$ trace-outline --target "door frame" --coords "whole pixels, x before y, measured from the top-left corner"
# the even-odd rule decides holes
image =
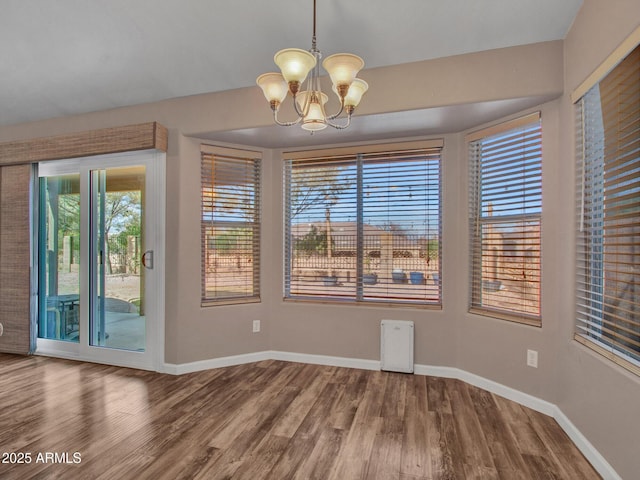
[[[89,172],[93,170],[123,167],[133,165],[144,165],[146,170],[145,229],[145,250],[153,250],[153,269],[145,272],[145,292],[147,300],[145,313],[146,333],[146,345],[145,352],[130,351],[89,346],[88,326],[89,302],[81,302],[80,317],[87,325],[80,330],[80,338],[78,343],[37,337],[35,354],[163,372],[164,366],[165,321],[165,285],[166,185],[166,153],[158,150],[138,151],[42,162],[38,167],[41,172],[35,177],[34,181],[39,182],[39,178],[46,175],[50,171],[52,175],[80,172],[81,191],[88,192]],[[80,298],[88,298],[89,263],[90,255],[85,247],[81,251],[80,278]],[[89,206],[86,201],[81,203],[81,238],[89,238]],[[34,215],[34,257],[32,271],[37,272],[39,247],[37,243],[39,228],[39,215]],[[87,241],[81,241],[81,245],[88,245]],[[37,329],[37,314],[35,319]],[[35,193],[40,189],[34,188]]]

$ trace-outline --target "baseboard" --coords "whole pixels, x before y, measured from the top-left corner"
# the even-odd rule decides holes
[[[414,373],[418,375],[432,376],[457,379],[474,386],[478,387],[554,418],[600,475],[606,480],[622,480],[613,468],[597,450],[556,405],[499,383],[460,369],[451,367],[420,365],[415,365]],[[195,362],[184,364],[165,364],[165,372],[176,375],[210,369],[268,360],[274,360],[370,370],[380,370],[380,361],[372,360],[278,351],[263,351],[258,352]]]
[[[331,366],[338,366],[348,368],[354,368],[370,370],[380,370],[380,361],[358,359],[343,357],[336,357],[320,355],[314,355],[291,352],[275,351],[263,351],[218,358],[181,364],[164,364],[163,373],[178,375],[211,369],[257,362],[267,360],[278,360],[292,362]]]
[[[553,416],[558,407],[553,404],[499,383],[457,368],[420,365],[415,365],[415,374],[458,379],[464,382],[491,392],[549,416]]]
[[[244,364],[257,362],[272,359],[268,350],[267,351],[259,352],[230,356],[181,364],[171,364],[165,363],[163,373],[178,375],[200,371]]]
[[[613,468],[597,450],[556,405],[541,399],[496,382],[460,369],[449,367],[415,365],[415,374],[457,379],[474,386],[478,387],[554,418],[565,432],[600,475],[606,480],[622,480]]]
[[[606,480],[623,480],[613,468],[599,452],[587,439],[559,408],[555,405],[555,411],[553,417],[567,434],[576,446],[583,454],[599,474]]]
[[[375,360],[356,359],[354,358],[328,356],[278,351],[270,351],[271,359],[293,362],[313,364],[317,365],[336,366],[350,368],[369,370],[380,370],[380,362]]]

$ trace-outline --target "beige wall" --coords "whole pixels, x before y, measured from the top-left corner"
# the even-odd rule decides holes
[[[552,402],[555,402],[556,342],[559,327],[555,312],[560,296],[571,297],[573,293],[572,283],[560,284],[554,271],[560,256],[563,243],[562,231],[569,225],[558,223],[555,214],[557,201],[557,166],[561,161],[559,153],[559,101],[554,101],[540,106],[543,134],[542,139],[543,161],[542,175],[543,180],[542,255],[542,327],[533,327],[471,314],[463,310],[456,317],[458,332],[458,366],[462,369],[482,376]],[[467,224],[460,224],[460,234],[453,239],[457,244],[455,250],[461,253],[455,259],[456,265],[449,274],[455,274],[458,298],[468,298],[468,249],[465,240],[468,236]],[[528,348],[539,352],[539,368],[526,367],[526,354]],[[466,180],[467,174],[465,151],[458,158],[458,175]],[[464,218],[467,206],[463,191],[457,214],[457,218]]]
[[[400,67],[382,67],[363,71],[361,76],[371,84],[366,100],[358,109],[357,115],[382,113],[466,103],[533,96],[559,96],[562,92],[562,41],[554,41],[405,64]],[[120,125],[156,121],[187,136],[196,136],[203,133],[273,125],[272,115],[259,88],[252,87],[223,92],[198,95],[135,106],[0,128],[0,142],[34,137],[54,135]]]
[[[416,351],[416,363],[451,367],[455,362],[454,325],[444,311],[414,308],[321,304],[298,301],[282,301],[283,272],[283,253],[281,248],[270,251],[270,277],[268,297],[274,300],[270,307],[271,329],[271,347],[275,350],[374,360],[378,360],[380,351],[380,320],[387,319],[410,320],[415,321]],[[268,213],[272,221],[268,222],[278,226],[283,224],[282,209],[282,162],[273,161],[274,174],[271,179],[277,194],[276,203],[279,207]],[[456,162],[457,135],[446,135],[443,156],[443,169],[445,176],[451,172],[450,166]],[[444,210],[449,210],[456,197],[456,189],[444,188]],[[445,231],[456,223],[451,211],[444,211]],[[282,228],[274,232],[274,245],[283,245]],[[447,265],[447,255],[452,252],[443,247],[443,264]],[[274,152],[275,158],[281,158],[281,152]],[[443,281],[449,281],[447,276]]]
[[[179,364],[269,349],[274,349],[369,359],[378,359],[379,320],[386,318],[414,319],[420,328],[416,331],[418,342],[417,361],[436,365],[453,365],[456,360],[451,313],[405,309],[385,309],[282,304],[282,262],[281,213],[281,167],[278,152],[265,152],[265,178],[271,180],[264,189],[263,286],[262,304],[201,308],[199,300],[200,257],[198,140],[187,137],[206,132],[269,125],[273,121],[258,87],[208,94],[0,128],[0,141],[39,137],[156,120],[170,130],[167,172],[166,324],[165,362]],[[510,48],[370,70],[362,74],[373,85],[359,114],[393,112],[401,108],[423,108],[467,102],[480,102],[529,96],[553,97],[562,93],[562,42],[556,41]],[[460,189],[445,187],[445,194],[453,198],[445,204],[445,228],[454,231],[459,228],[451,207],[460,194]],[[445,174],[458,160],[459,137],[451,134],[447,140]],[[252,319],[262,319],[263,328],[260,334],[251,333]],[[453,309],[459,295],[445,289],[444,296]],[[454,250],[445,248],[445,257],[458,258]],[[444,266],[452,275],[455,269]]]
[[[264,303],[235,306],[201,307],[200,271],[200,141],[182,136],[177,136],[181,154],[167,170],[168,186],[167,205],[174,204],[167,213],[167,275],[166,282],[167,296],[166,301],[173,311],[166,311],[166,363],[179,364],[214,358],[268,350],[269,323]],[[263,327],[260,334],[251,333],[253,319],[262,319]],[[270,189],[265,188],[264,201],[269,204]],[[270,162],[265,161],[265,175],[269,176]],[[268,284],[268,271],[262,276]],[[176,176],[171,176],[175,170]],[[268,214],[265,219],[268,224]]]
[[[262,303],[240,306],[200,307],[199,140],[188,137],[213,131],[269,125],[272,118],[257,87],[172,100],[90,114],[0,128],[0,141],[51,135],[156,120],[170,129],[167,174],[166,333],[165,362],[179,364],[266,350],[275,350],[375,360],[379,359],[379,324],[382,319],[414,320],[416,327],[416,363],[429,365],[457,367],[559,405],[569,417],[625,479],[639,469],[637,452],[633,451],[640,428],[640,382],[575,344],[571,339],[573,282],[572,268],[573,182],[572,120],[566,92],[585,77],[615,46],[638,22],[637,0],[587,0],[566,41],[530,45],[365,71],[362,76],[373,85],[358,114],[368,114],[528,96],[565,96],[541,106],[543,120],[544,184],[543,253],[543,328],[530,327],[468,314],[468,265],[465,131],[444,134],[443,171],[443,310],[439,311],[410,308],[385,308],[282,302],[282,168],[278,151],[264,151]],[[540,351],[539,369],[526,368],[526,349]],[[600,26],[616,36],[610,41],[593,34]],[[251,334],[251,321],[262,319],[262,333]]]

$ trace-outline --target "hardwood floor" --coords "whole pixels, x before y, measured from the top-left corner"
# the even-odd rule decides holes
[[[553,419],[458,380],[383,372],[268,361],[177,376],[40,357],[24,357],[0,354],[0,455],[0,479],[271,479],[374,480],[479,479],[589,479],[600,478]]]

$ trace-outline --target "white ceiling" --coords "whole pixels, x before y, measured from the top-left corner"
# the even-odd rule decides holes
[[[0,126],[143,103],[164,99],[252,86],[260,73],[276,70],[272,60],[274,52],[287,47],[310,48],[312,24],[312,0],[82,0],[0,0]],[[317,32],[319,48],[326,54],[347,51],[364,57],[367,68],[410,62],[484,50],[564,38],[582,2],[578,0],[318,0]],[[248,135],[261,135],[265,141],[273,136],[269,129],[219,133],[230,140]],[[461,113],[440,111],[414,113],[414,117],[450,117]],[[401,121],[392,114],[388,119],[370,119],[372,126]],[[474,108],[494,112],[499,105],[483,105]]]

